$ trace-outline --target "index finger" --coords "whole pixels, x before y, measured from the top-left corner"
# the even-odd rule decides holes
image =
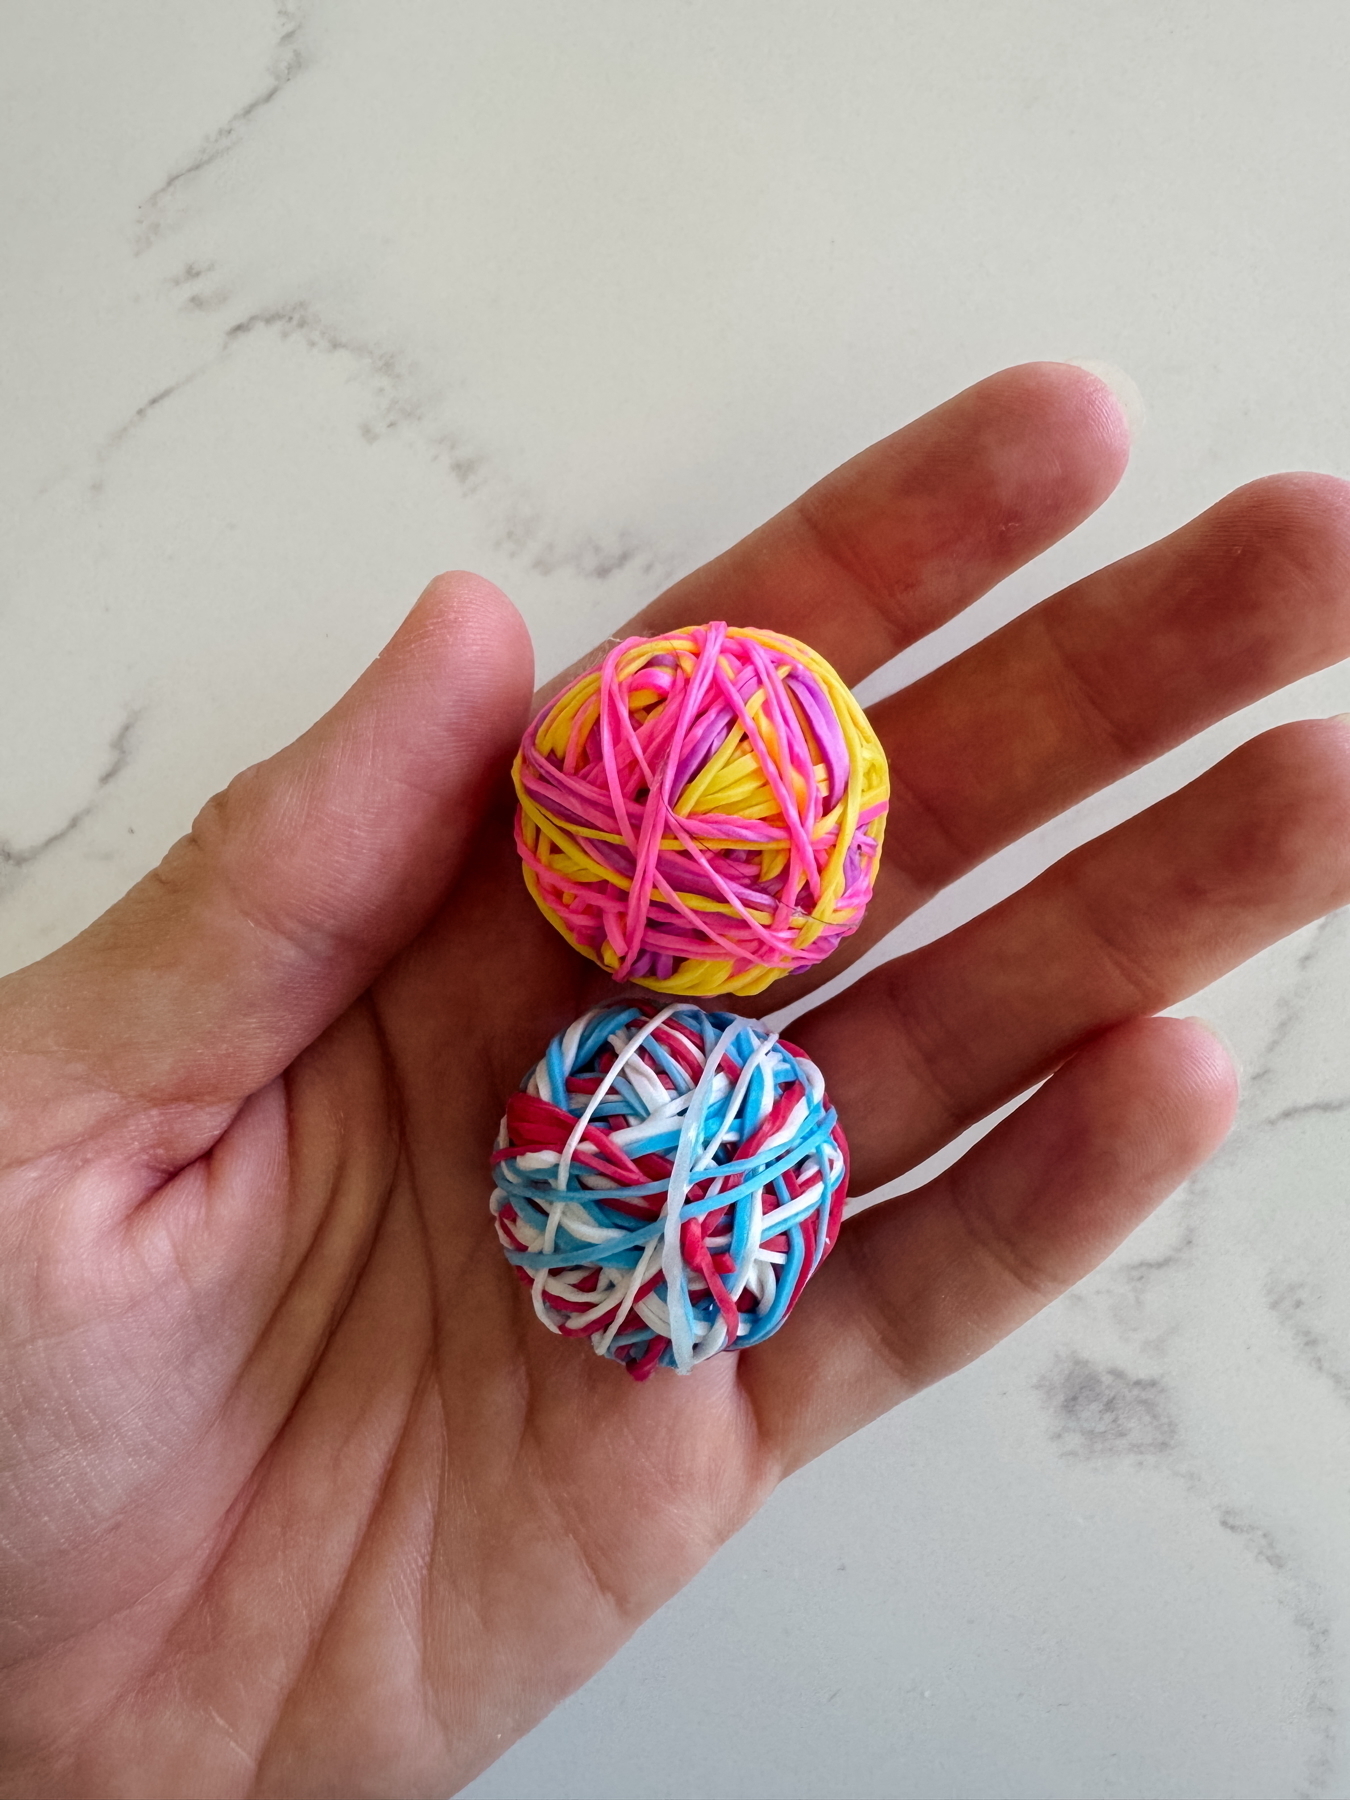
[[[1128,459],[1129,435],[1122,409],[1107,384],[1075,364],[1033,363],[1009,369],[983,380],[852,458],[730,549],[675,584],[631,619],[609,643],[630,635],[650,636],[713,618],[799,637],[828,659],[851,686],[949,619],[1088,518],[1115,488]],[[596,651],[540,690],[543,698],[598,659]]]

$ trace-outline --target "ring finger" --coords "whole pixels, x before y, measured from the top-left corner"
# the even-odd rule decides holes
[[[866,1192],[913,1166],[967,1126],[1048,1073],[1085,1039],[1115,1023],[1174,1004],[1286,934],[1350,900],[1350,722],[1346,721],[1309,721],[1274,729],[1246,745],[1190,785],[1063,859],[1022,890],[944,938],[880,967],[834,1001],[799,1019],[791,1034],[825,1070],[851,1144],[855,1192]]]

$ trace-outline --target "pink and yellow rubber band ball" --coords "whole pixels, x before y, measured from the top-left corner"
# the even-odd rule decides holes
[[[782,975],[818,963],[858,926],[870,899],[881,849],[890,786],[884,753],[859,704],[831,666],[807,646],[781,634],[711,622],[650,639],[627,639],[550,702],[527,730],[513,773],[519,804],[515,831],[528,887],[545,915],[576,949],[619,979],[677,995],[756,994]]]

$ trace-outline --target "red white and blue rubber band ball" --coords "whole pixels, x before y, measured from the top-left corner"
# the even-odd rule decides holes
[[[837,1236],[847,1187],[847,1150],[819,1070],[805,1055],[753,1021],[684,1004],[620,1001],[590,1011],[560,1034],[509,1101],[494,1155],[493,1215],[506,1256],[531,1291],[537,1315],[552,1332],[582,1338],[642,1380],[658,1365],[686,1371],[723,1349],[753,1347],[778,1329]]]

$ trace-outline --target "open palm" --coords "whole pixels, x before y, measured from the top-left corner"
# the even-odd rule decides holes
[[[519,879],[504,769],[527,716],[531,655],[519,617],[485,581],[443,577],[353,691],[297,744],[238,778],[155,873],[71,946],[0,984],[0,1402],[3,1791],[15,1795],[440,1795],[469,1778],[585,1678],[738,1527],[782,1475],[903,1397],[978,1355],[1092,1266],[1222,1137],[1235,1099],[1226,1055],[1201,1026],[1147,1016],[1350,896],[1350,725],[1315,721],[1267,733],[1173,797],[1089,845],[968,926],[871,974],[792,1032],[822,1066],[851,1142],[857,1193],[899,1174],[1013,1094],[1052,1078],[944,1177],[852,1220],[784,1332],[762,1348],[643,1383],[539,1327],[492,1234],[487,1156],[506,1096],[555,1031],[612,988],[538,917]],[[1230,710],[1350,652],[1350,489],[1325,477],[1277,477],[1242,490],[1173,537],[1075,585],[873,710],[894,779],[886,863],[871,914],[849,955],[1001,845]],[[1126,430],[1108,390],[1073,367],[1039,364],[994,377],[856,459],[759,532],[653,604],[638,630],[724,619],[798,635],[855,682],[1057,539],[1104,499],[1124,466]]]

